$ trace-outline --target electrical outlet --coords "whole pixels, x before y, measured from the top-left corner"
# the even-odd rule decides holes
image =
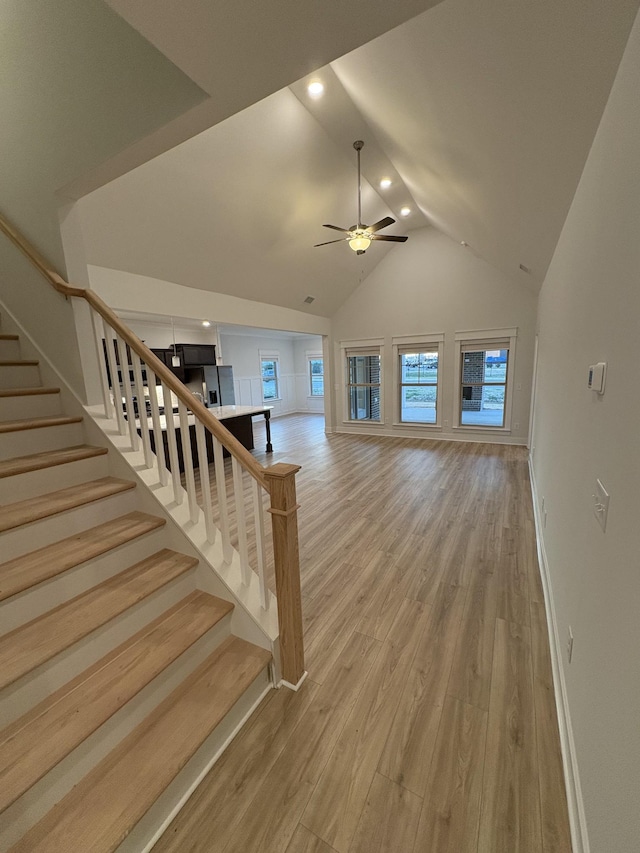
[[[449,422],[446,418],[444,421],[444,426],[449,426]]]
[[[517,421],[515,424],[514,422],[514,429],[517,430],[518,430],[520,425],[519,424]]]
[[[567,653],[569,665],[572,661],[572,658],[574,639],[572,632],[571,626],[568,627],[567,648]]]

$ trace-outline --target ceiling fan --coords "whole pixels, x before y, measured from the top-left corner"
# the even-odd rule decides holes
[[[392,217],[386,217],[369,226],[361,224],[361,183],[360,152],[364,145],[364,141],[358,140],[352,144],[357,153],[358,185],[358,224],[346,229],[330,224],[324,224],[323,226],[349,235],[339,239],[316,244],[316,247],[338,242],[348,242],[350,247],[359,255],[363,254],[373,241],[406,242],[408,236],[381,235],[376,232],[396,222]]]

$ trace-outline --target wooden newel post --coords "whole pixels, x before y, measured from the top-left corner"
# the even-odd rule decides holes
[[[284,463],[278,463],[262,471],[269,485],[271,504],[269,511],[272,519],[273,543],[278,611],[282,678],[292,686],[297,685],[304,676],[304,659],[299,557],[295,476],[301,466]]]

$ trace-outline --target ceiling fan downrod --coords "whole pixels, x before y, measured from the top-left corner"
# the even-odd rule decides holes
[[[361,177],[360,152],[364,145],[363,140],[357,140],[352,144],[357,153],[357,164],[358,186],[358,208],[357,229],[360,230],[363,228],[361,220],[362,220],[361,209]]]

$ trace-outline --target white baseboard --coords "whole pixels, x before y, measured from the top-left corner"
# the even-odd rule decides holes
[[[590,849],[582,794],[563,666],[562,653],[563,645],[560,641],[547,559],[539,510],[539,503],[535,477],[530,454],[529,463],[538,557],[545,603],[556,705],[559,729],[573,853],[590,853]]]

